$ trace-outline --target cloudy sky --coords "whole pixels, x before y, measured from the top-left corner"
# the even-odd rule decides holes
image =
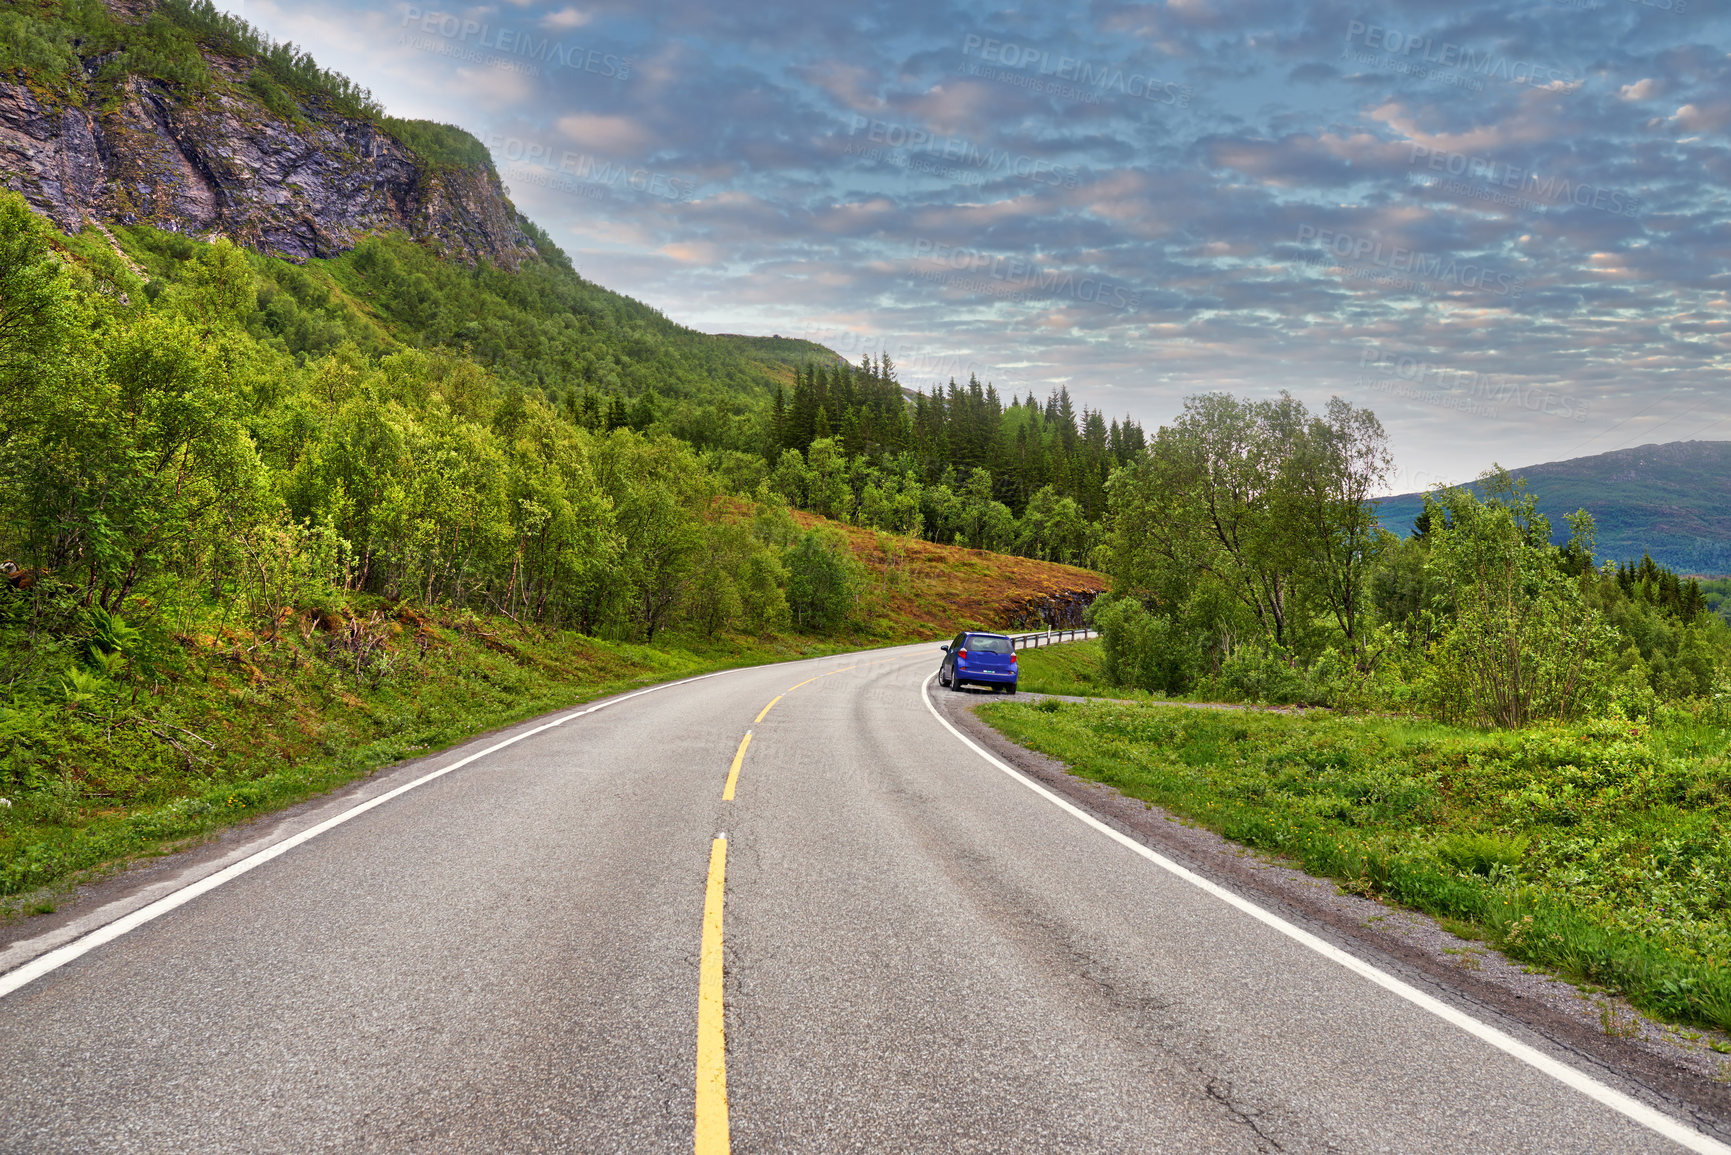
[[[224,6],[368,86],[392,113],[460,124],[488,143],[516,203],[552,234],[586,276],[705,331],[808,336],[850,356],[887,348],[910,386],[975,372],[1007,394],[1067,387],[1079,402],[1157,426],[1190,394],[1218,390],[1261,396],[1288,389],[1315,407],[1337,394],[1377,412],[1394,438],[1401,491],[1470,478],[1494,462],[1517,466],[1654,442],[1731,439],[1731,18],[1721,0],[1527,0],[1360,4],[1320,0],[1172,0],[1012,5],[801,0],[514,0],[473,6],[368,0],[229,0]]]

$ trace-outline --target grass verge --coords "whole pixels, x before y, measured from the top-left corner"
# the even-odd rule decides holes
[[[1025,692],[1074,696],[1131,699],[1148,698],[1146,692],[1111,686],[1105,680],[1101,665],[1101,642],[1097,638],[1018,650],[1018,689]]]
[[[1731,811],[1731,737],[1723,728],[1679,721],[1655,730],[1624,722],[1602,722],[1511,732],[1484,732],[1404,720],[1204,711],[1157,705],[1047,702],[986,704],[979,715],[1008,738],[1066,762],[1073,771],[1196,822],[1234,841],[1283,855],[1311,874],[1334,878],[1348,890],[1391,899],[1452,922],[1516,958],[1623,994],[1644,1011],[1673,1020],[1731,1029],[1731,851],[1724,824]]]

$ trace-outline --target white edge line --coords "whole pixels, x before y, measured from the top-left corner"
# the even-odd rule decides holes
[[[100,946],[106,944],[350,820],[405,793],[525,739],[575,719],[649,693],[758,667],[737,667],[639,689],[566,714],[501,741],[379,795],[266,848],[37,957],[0,976],[0,999]]]
[[[1105,823],[1010,766],[960,731],[938,712],[929,697],[930,674],[921,680],[921,698],[935,719],[984,760],[1072,816],[1167,871],[1342,966],[1682,1146],[1705,1155],[1731,1155],[1731,1147],[1567,1065],[1383,971],[1178,864]]]

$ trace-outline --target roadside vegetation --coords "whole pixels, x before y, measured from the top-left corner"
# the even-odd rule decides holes
[[[1087,571],[941,546],[792,512],[773,490],[739,488],[703,453],[656,425],[591,429],[456,350],[412,348],[383,333],[375,355],[343,342],[324,356],[301,356],[255,326],[274,298],[255,258],[224,242],[179,248],[165,235],[130,229],[143,263],[169,269],[145,285],[97,234],[62,239],[11,194],[0,196],[0,800],[0,895],[16,894],[322,790],[409,753],[627,685],[720,667],[944,634],[959,623],[992,628],[1051,593],[1102,588]]]
[[[0,806],[0,910],[51,910],[57,884],[91,869],[177,848],[210,832],[316,795],[399,760],[441,749],[496,727],[638,686],[718,669],[844,648],[843,642],[701,642],[652,646],[590,639],[566,630],[521,629],[507,619],[463,613],[435,618],[366,598],[294,612],[265,635],[229,625],[216,635],[175,638],[140,629],[124,650],[126,673],[102,678],[72,676],[61,701],[33,710],[10,707],[0,719],[10,756],[6,765],[10,805]]]
[[[1438,916],[1453,931],[1487,940],[1513,958],[1621,993],[1655,1015],[1731,1030],[1731,759],[1730,718],[1678,716],[1659,725],[1611,719],[1506,730],[1474,729],[1420,720],[1310,712],[1299,715],[1046,700],[1035,704],[989,703],[979,713],[1007,737],[1064,761],[1079,775],[1117,788],[1250,847],[1274,853],[1358,893],[1392,900]]]
[[[1018,651],[1018,687],[1020,691],[1039,694],[1126,699],[1150,698],[1149,692],[1136,687],[1114,685],[1107,680],[1102,663],[1103,643],[1098,639],[1088,639]]]
[[[1731,1030],[1731,628],[1713,610],[1717,592],[1651,561],[1596,559],[1592,518],[1578,512],[1561,547],[1524,486],[1497,470],[1473,488],[1437,490],[1405,541],[1385,531],[1367,500],[1389,468],[1383,434],[1374,417],[1337,401],[1318,417],[1290,397],[1257,403],[1219,396],[1194,399],[1141,460],[1112,475],[1113,590],[1089,609],[1101,640],[1024,655],[1023,687],[1058,694],[1319,707],[1298,713],[1188,709],[1156,702],[988,704],[981,714],[1009,737],[1066,762],[1077,772],[1366,894],[1409,904],[1524,961],[1625,994],[1638,1006],[1660,1016]]]

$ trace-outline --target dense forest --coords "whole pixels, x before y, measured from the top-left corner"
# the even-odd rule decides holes
[[[994,388],[977,381],[909,394],[887,354],[850,364],[805,341],[713,337],[677,326],[652,309],[584,281],[543,237],[544,260],[514,272],[445,261],[399,234],[369,239],[339,259],[299,264],[248,254],[258,301],[240,320],[251,338],[304,366],[335,356],[369,364],[395,350],[438,352],[480,365],[508,396],[536,399],[564,419],[595,434],[620,429],[669,434],[698,451],[723,484],[734,493],[779,500],[841,520],[932,540],[1073,563],[1090,561],[1099,545],[1107,476],[1146,444],[1141,426],[1075,407],[1066,389],[1004,403]],[[137,226],[116,230],[151,275],[147,296],[195,275],[204,244],[178,234]]]
[[[769,410],[762,440],[766,456],[775,459],[770,485],[797,505],[835,517],[902,533],[921,533],[930,539],[1066,562],[1091,560],[1097,547],[1108,476],[1143,451],[1146,436],[1134,420],[1112,421],[1085,407],[1078,415],[1066,387],[1053,391],[1043,404],[1032,394],[1005,403],[994,388],[971,376],[968,384],[905,397],[889,357],[867,357],[858,365],[809,366],[799,372],[790,398],[778,389]]]

